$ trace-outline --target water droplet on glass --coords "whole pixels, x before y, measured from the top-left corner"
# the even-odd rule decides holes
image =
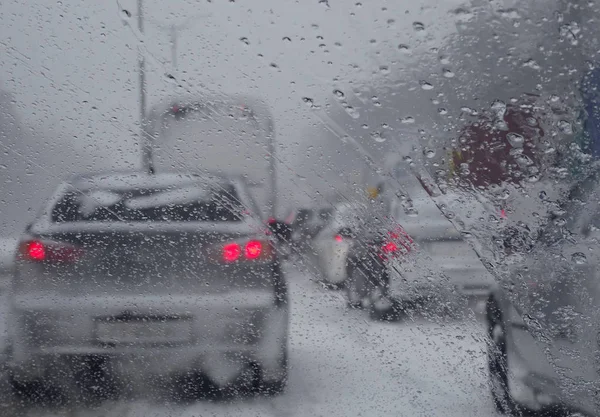
[[[286,36],[282,38],[282,40],[287,42],[291,42],[291,38],[287,36]]]
[[[565,120],[562,120],[558,122],[558,126],[561,131],[562,132],[566,134],[573,134],[573,130],[572,126],[570,122]]]
[[[304,103],[308,105],[311,109],[312,108],[314,107],[314,100],[311,98],[307,97],[303,97],[302,99]]]
[[[369,129],[369,125],[367,124],[363,124],[360,126],[364,129]]]
[[[506,105],[503,101],[499,100],[497,100],[492,103],[491,108],[494,112],[497,118],[503,118],[505,114],[506,110]]]
[[[388,66],[380,66],[379,69],[381,73],[386,75],[389,74],[390,74],[390,70]]]
[[[424,80],[420,81],[420,85],[423,90],[432,90],[434,88],[432,84],[426,81],[422,81]]]
[[[269,67],[273,69],[277,69],[279,68],[277,64],[273,63],[270,63]]]
[[[410,47],[408,45],[404,44],[399,44],[398,46],[398,50],[400,50],[402,52],[406,53],[410,52]]]
[[[541,68],[541,67],[535,60],[531,59],[528,60],[523,63],[524,68],[525,67],[528,67],[535,70],[540,70]]]
[[[434,149],[427,149],[423,152],[426,158],[430,159],[435,157],[436,153]]]
[[[561,99],[560,98],[558,95],[554,95],[554,94],[550,96],[550,101],[553,102],[557,102]]]
[[[516,147],[522,147],[524,142],[524,138],[522,135],[512,132],[511,132],[506,135],[507,139],[511,146]]]
[[[386,141],[386,139],[381,132],[372,132],[371,134],[371,138],[376,142],[381,143]]]
[[[325,7],[328,8],[330,7],[329,2],[328,0],[319,0],[319,4],[320,4]]]
[[[242,37],[241,36],[240,41],[246,45],[249,45],[250,43],[247,37]]]
[[[360,114],[354,107],[350,106],[346,106],[345,109],[346,113],[352,117],[354,119],[358,119],[360,116]]]
[[[425,25],[421,22],[413,22],[413,29],[418,32],[424,31],[425,29]]]
[[[414,117],[410,116],[408,116],[401,119],[401,123],[406,124],[410,124],[415,123],[415,121]]]
[[[342,100],[345,98],[345,94],[340,90],[339,89],[335,89],[334,91],[333,89],[333,93],[336,98]]]
[[[587,261],[587,259],[585,254],[581,252],[576,252],[571,255],[571,260],[576,264],[580,264],[578,265],[585,264]]]
[[[443,69],[443,76],[447,78],[453,78],[455,76],[454,72],[449,69]]]
[[[448,113],[447,109],[443,108],[439,108],[438,111],[438,113],[442,115],[446,115]]]

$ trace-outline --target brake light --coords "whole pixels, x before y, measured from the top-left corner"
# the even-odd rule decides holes
[[[234,242],[235,243],[230,243],[223,246],[223,260],[227,262],[233,262],[237,260],[240,256],[241,252],[241,248],[239,244]]]
[[[250,240],[246,242],[234,242],[228,243],[222,246],[222,260],[228,263],[247,260],[248,261],[265,260],[272,259],[273,253],[271,245],[268,241],[254,240]]]
[[[19,254],[21,259],[36,262],[45,262],[68,263],[77,261],[83,253],[82,249],[68,244],[53,242],[49,242],[38,240],[27,240],[29,241],[22,242],[19,247]]]
[[[256,259],[260,257],[262,250],[262,244],[260,241],[254,240],[246,243],[245,250],[245,255],[247,259]]]
[[[382,250],[384,253],[385,254],[390,254],[394,253],[398,251],[398,246],[393,242],[387,242],[382,246]]]
[[[341,235],[337,235],[336,234],[335,239],[337,242],[341,242],[343,241],[343,237]]]
[[[46,259],[46,250],[42,242],[36,241],[32,241],[27,243],[25,248],[26,254],[29,259],[37,261],[42,261]]]

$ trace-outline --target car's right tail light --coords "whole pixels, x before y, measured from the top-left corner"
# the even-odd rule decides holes
[[[389,232],[386,238],[381,245],[381,252],[380,257],[385,260],[402,256],[407,254],[415,249],[414,241],[403,228],[399,227],[394,230]]]
[[[269,261],[273,259],[274,255],[273,247],[270,241],[265,240],[251,239],[253,240],[239,241],[234,241],[219,245],[218,245],[216,249],[220,246],[219,253],[217,257],[217,251],[213,249],[213,260],[218,260],[228,264],[242,262],[265,261]]]

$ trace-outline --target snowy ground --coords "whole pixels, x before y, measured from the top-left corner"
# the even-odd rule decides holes
[[[474,319],[458,322],[439,320],[387,324],[371,322],[364,312],[346,310],[341,294],[322,289],[320,285],[310,280],[308,275],[290,266],[289,277],[291,290],[292,312],[290,347],[290,378],[288,390],[283,396],[270,399],[262,398],[231,401],[226,403],[204,401],[183,405],[144,398],[116,403],[106,403],[95,409],[61,410],[29,410],[28,417],[72,416],[101,417],[110,416],[186,417],[201,416],[393,416],[462,417],[495,415],[489,393],[484,356],[485,349],[482,324]]]

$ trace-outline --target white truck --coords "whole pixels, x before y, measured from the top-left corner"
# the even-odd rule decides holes
[[[149,144],[147,151],[155,171],[218,172],[230,175],[242,175],[250,185],[255,199],[265,215],[274,213],[276,204],[276,167],[274,122],[269,109],[262,101],[253,97],[238,95],[224,95],[220,96],[188,96],[166,99],[154,106],[149,112],[144,131]]]

